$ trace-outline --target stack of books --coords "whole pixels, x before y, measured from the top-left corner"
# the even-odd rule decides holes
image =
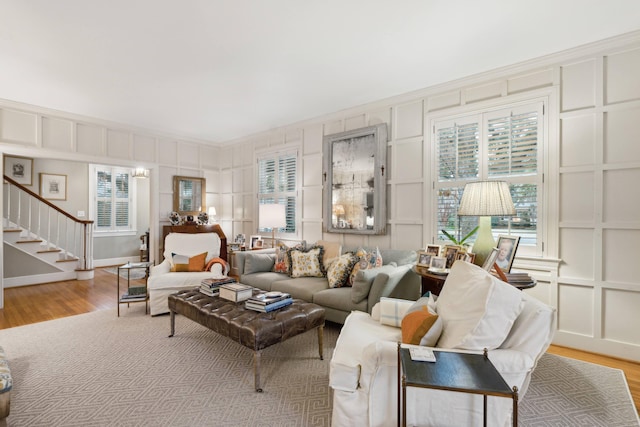
[[[256,295],[248,299],[245,303],[245,308],[261,312],[270,312],[290,305],[293,301],[291,295],[287,293],[275,292],[268,292]]]
[[[121,295],[121,300],[143,300],[147,298],[146,291],[146,286],[139,286],[137,287],[129,287],[127,291]]]
[[[211,296],[219,296],[220,286],[227,284],[235,283],[237,281],[232,278],[227,277],[225,278],[206,278],[201,281],[200,292],[206,295]]]
[[[526,285],[533,284],[534,280],[528,273],[520,272],[516,272],[512,273],[504,273],[507,279],[507,282],[514,285]]]
[[[244,301],[251,297],[253,293],[253,288],[250,286],[238,283],[230,283],[221,285],[219,289],[219,297],[231,301],[235,302],[239,302]]]

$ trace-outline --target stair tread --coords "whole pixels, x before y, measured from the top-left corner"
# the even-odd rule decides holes
[[[61,249],[49,249],[47,250],[40,250],[35,253],[46,253],[61,252]]]
[[[56,260],[56,262],[73,262],[78,261],[78,258],[69,258],[71,259],[66,259]]]
[[[16,244],[25,243],[40,243],[44,241],[42,240],[35,239],[33,240],[19,240],[15,242]]]
[[[8,229],[3,229],[3,232],[20,232],[23,230],[15,228],[10,228]]]

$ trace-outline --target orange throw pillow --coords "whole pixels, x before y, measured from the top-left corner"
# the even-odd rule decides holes
[[[204,270],[207,252],[205,252],[200,254],[190,257],[184,255],[176,254],[172,254],[172,266],[170,271],[175,272],[196,272]]]
[[[424,306],[420,309],[407,314],[401,321],[402,342],[406,344],[420,345],[421,340],[435,323],[438,318],[438,315],[429,313],[428,308]]]

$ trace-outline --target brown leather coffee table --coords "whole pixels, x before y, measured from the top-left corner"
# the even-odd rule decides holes
[[[260,366],[261,350],[300,334],[318,328],[318,346],[320,359],[323,360],[323,331],[325,320],[325,309],[319,306],[299,299],[294,299],[292,304],[269,313],[263,313],[244,308],[244,302],[237,303],[223,299],[217,296],[208,296],[201,293],[196,289],[181,291],[168,297],[168,304],[170,311],[170,337],[174,336],[175,330],[175,314],[180,314],[210,329],[243,345],[254,351],[254,383],[256,391],[262,392],[260,381]],[[261,292],[255,289],[254,294]]]

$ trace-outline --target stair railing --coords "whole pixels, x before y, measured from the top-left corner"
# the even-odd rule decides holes
[[[5,175],[4,176],[4,206],[3,219],[5,228],[17,227],[26,230],[26,240],[41,240],[45,251],[61,251],[61,260],[78,260],[78,270],[87,271],[93,269],[93,220],[81,220],[67,212]]]

